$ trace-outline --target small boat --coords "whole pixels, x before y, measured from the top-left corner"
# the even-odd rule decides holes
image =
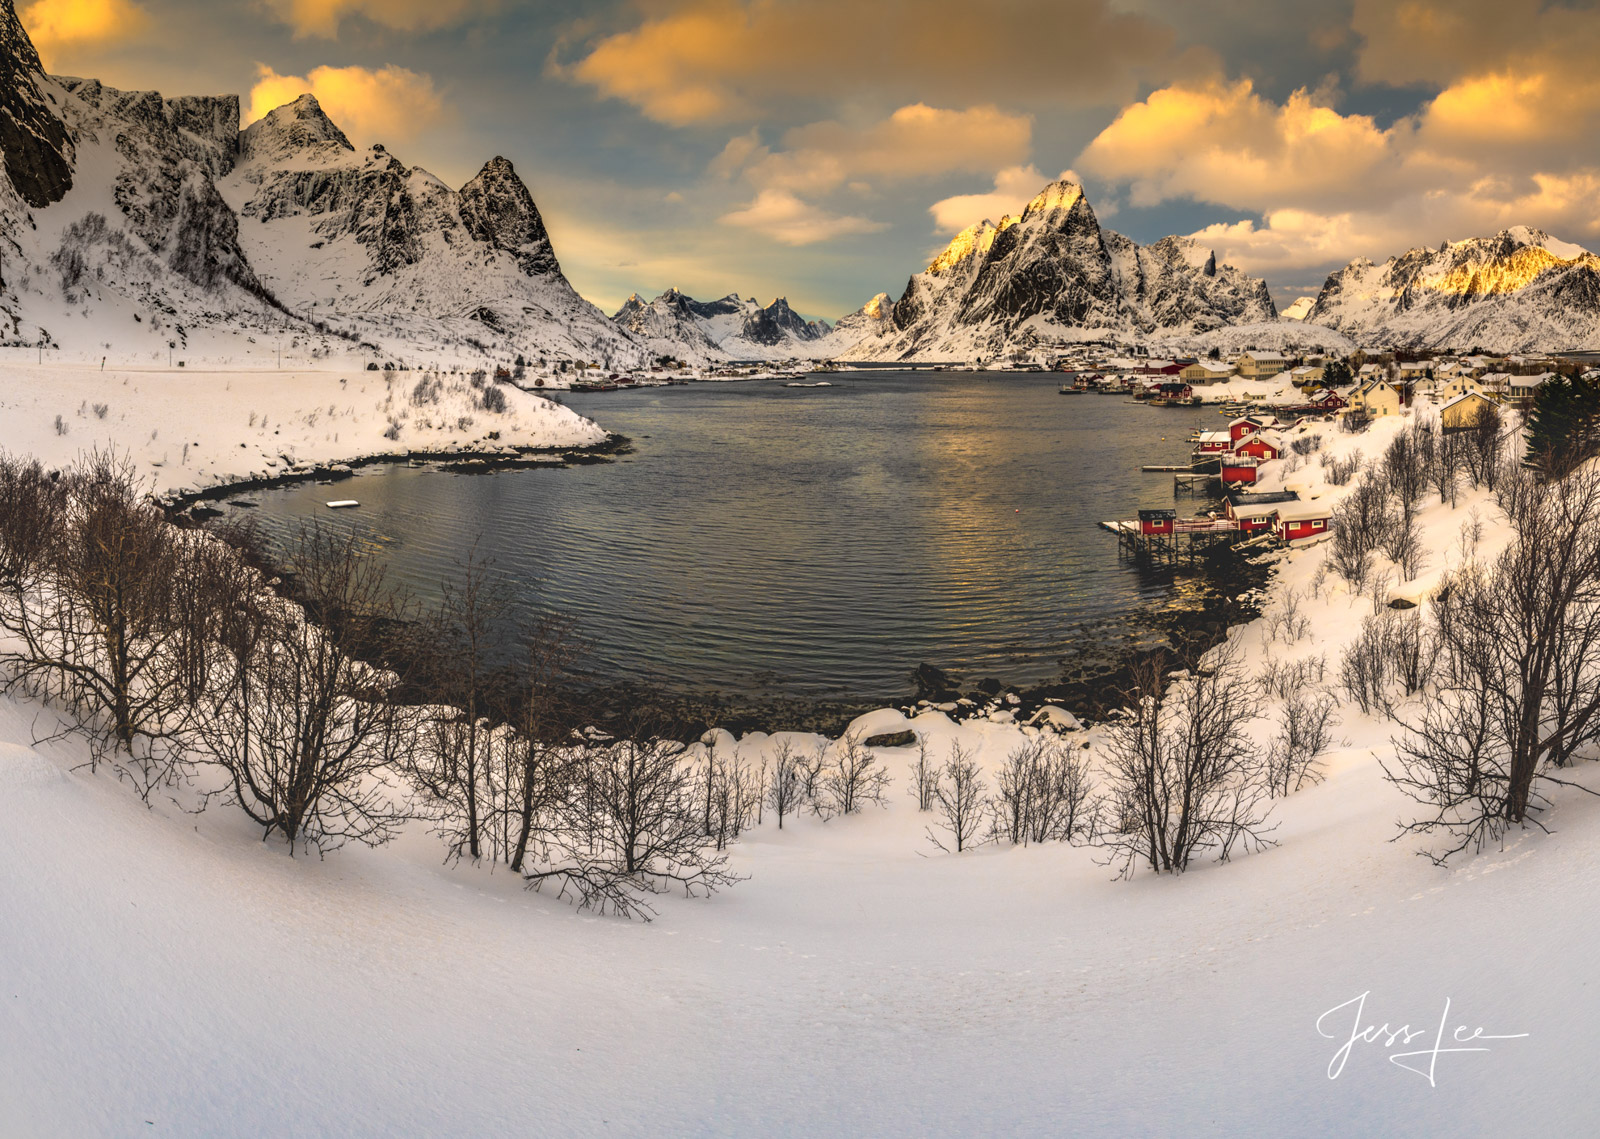
[[[1059,394],[1067,395],[1070,394],[1084,394],[1087,389],[1078,386],[1070,385],[1064,385],[1059,389]]]
[[[326,507],[330,509],[339,509],[354,508],[359,506],[358,500],[334,500],[325,502]]]

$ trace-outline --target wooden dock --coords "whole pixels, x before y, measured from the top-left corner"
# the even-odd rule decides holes
[[[1233,545],[1247,535],[1239,529],[1236,521],[1231,519],[1175,519],[1171,533],[1144,533],[1138,520],[1102,521],[1099,526],[1117,536],[1120,554],[1143,559],[1166,560],[1191,559],[1218,545]]]

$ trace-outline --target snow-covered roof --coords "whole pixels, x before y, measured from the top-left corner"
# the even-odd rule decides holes
[[[1471,399],[1487,400],[1486,396],[1473,388],[1450,399],[1439,408],[1441,412]]]
[[[1555,373],[1546,372],[1535,376],[1515,376],[1510,378],[1509,385],[1512,389],[1535,389],[1555,378]]]
[[[1196,438],[1196,442],[1207,443],[1228,442],[1232,435],[1227,431],[1209,431],[1201,432]]]
[[[1301,501],[1280,504],[1275,511],[1281,521],[1302,521],[1331,518],[1332,508],[1324,502],[1316,501]]]
[[[1258,363],[1286,363],[1288,358],[1281,354],[1270,352],[1261,352],[1251,351],[1241,354],[1241,359],[1247,358]]]

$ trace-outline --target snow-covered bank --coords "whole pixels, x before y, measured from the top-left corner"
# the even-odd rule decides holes
[[[588,916],[500,871],[441,866],[442,845],[416,822],[391,846],[292,860],[221,803],[196,816],[166,801],[147,811],[73,740],[34,745],[54,721],[34,704],[0,702],[0,1037],[0,1116],[22,1134],[509,1133],[560,1134],[1365,1134],[1525,1132],[1528,1102],[1503,1088],[1537,1088],[1540,1131],[1582,1134],[1591,1114],[1586,1048],[1600,1004],[1576,964],[1595,934],[1600,805],[1577,793],[1557,799],[1552,837],[1518,832],[1510,845],[1438,870],[1393,835],[1413,806],[1381,777],[1392,726],[1345,709],[1323,781],[1277,803],[1276,848],[1172,877],[1116,882],[1095,850],[1056,844],[939,854],[909,793],[915,749],[879,749],[892,782],[886,806],[823,822],[808,815],[758,825],[732,847],[730,869],[747,880],[707,901],[663,897],[651,925]],[[1287,553],[1264,618],[1234,635],[1255,662],[1337,658],[1375,604],[1317,571],[1325,546]],[[1325,1014],[1367,993],[1363,1024],[1416,1025],[1410,1051],[1430,1046],[1440,1017],[1499,1036],[1487,1053],[1444,1053],[1428,1080],[1387,1060],[1383,1044],[1359,1044],[1334,1081],[1328,1072],[1357,1022]],[[988,779],[1028,734],[1001,715],[956,726],[940,713],[876,712],[856,726],[862,735],[916,730],[938,758],[958,743],[976,756]],[[1419,518],[1441,569],[1474,508],[1494,533],[1486,495],[1467,492],[1455,507],[1425,499]],[[1327,451],[1375,454],[1403,425],[1397,418],[1354,437],[1317,423]],[[1268,468],[1307,495],[1343,496],[1313,455],[1296,471]],[[772,756],[779,740],[755,733],[736,746],[753,763]],[[1273,624],[1294,591],[1305,626]],[[1264,741],[1279,705],[1267,699],[1251,732]],[[1094,756],[1104,736],[1092,730],[1062,736]]]
[[[668,900],[652,925],[587,917],[502,875],[440,867],[438,846],[419,832],[388,848],[297,861],[262,843],[229,812],[146,811],[113,780],[72,770],[85,757],[72,743],[29,747],[35,709],[0,705],[0,876],[1,1115],[17,1134],[456,1134],[496,1130],[534,1134],[1283,1134],[1518,1133],[1529,1107],[1500,1089],[1536,1086],[1543,1132],[1581,1134],[1591,1111],[1586,1058],[1600,996],[1567,968],[1529,969],[1529,955],[1575,963],[1595,933],[1600,862],[1600,804],[1562,803],[1556,832],[1441,872],[1389,840],[1400,804],[1363,746],[1333,755],[1329,780],[1284,802],[1278,849],[1182,877],[1115,883],[1087,850],[1054,846],[937,856],[905,791],[905,754],[894,757],[890,807],[845,819],[761,827],[735,848],[734,868],[751,880],[707,902]],[[1322,1038],[1316,1018],[1367,991],[1369,1020],[1433,1029],[1450,998],[1452,1020],[1529,1038],[1496,1042],[1491,1053],[1442,1055],[1433,1086],[1362,1045],[1336,1081],[1327,1069],[1349,1029]],[[1017,737],[1009,726],[952,727],[923,718],[938,745],[958,736],[992,763]]]
[[[90,448],[115,447],[133,460],[158,493],[179,493],[247,481],[277,478],[328,464],[415,452],[484,452],[593,446],[605,442],[607,433],[592,421],[554,402],[478,375],[427,372],[211,370],[200,368],[132,370],[0,362],[0,448],[62,467]]]

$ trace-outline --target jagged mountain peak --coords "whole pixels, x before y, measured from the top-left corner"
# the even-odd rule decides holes
[[[74,150],[64,122],[48,105],[39,88],[44,76],[43,65],[31,40],[17,16],[13,0],[0,0],[0,152],[4,158],[4,169],[17,194],[29,205],[39,209],[61,200],[72,186]]]
[[[1061,179],[1051,183],[1030,201],[1024,211],[1022,220],[1026,221],[1035,215],[1070,211],[1081,201],[1086,200],[1082,186],[1070,180]]]
[[[999,225],[986,219],[960,232],[924,273],[913,276],[891,312],[894,333],[865,338],[848,354],[862,358],[941,359],[987,357],[1025,345],[1112,337],[1141,338],[1165,333],[1200,334],[1230,324],[1277,319],[1265,282],[1217,262],[1213,252],[1192,238],[1171,237],[1145,248],[1119,234],[1103,230],[1081,186],[1067,178],[1050,183],[1028,203],[1020,218],[1002,217]]]
[[[241,137],[241,151],[246,158],[266,160],[283,159],[296,152],[339,151],[354,153],[355,148],[343,131],[327,115],[314,95],[305,93],[292,102],[274,109],[261,119],[246,128]]]
[[[1416,247],[1379,264],[1361,257],[1329,276],[1306,318],[1359,340],[1410,347],[1451,347],[1478,344],[1496,352],[1600,345],[1600,257],[1535,227],[1518,224],[1491,235],[1443,242],[1438,248]]]
[[[560,272],[547,230],[529,189],[517,174],[512,163],[497,155],[460,191],[460,214],[464,225],[475,238],[512,255],[525,273],[535,276]]]

